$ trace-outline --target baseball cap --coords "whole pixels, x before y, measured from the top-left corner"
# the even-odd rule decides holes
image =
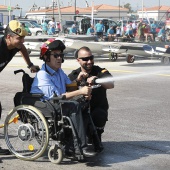
[[[19,21],[15,20],[11,20],[8,25],[12,32],[16,34],[16,35],[23,36],[27,36],[28,34],[28,33]]]

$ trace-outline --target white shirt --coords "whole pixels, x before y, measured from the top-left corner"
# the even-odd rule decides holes
[[[49,24],[50,29],[53,25],[56,27],[56,25],[54,21],[49,21],[48,26]]]
[[[129,31],[131,26],[132,25],[128,24],[126,26],[126,31]]]
[[[134,29],[138,28],[137,27],[136,23],[132,23],[132,28]]]

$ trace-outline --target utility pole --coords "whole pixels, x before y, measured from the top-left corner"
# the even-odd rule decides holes
[[[76,0],[75,1],[75,16],[76,14]],[[75,19],[76,21],[76,16]]]
[[[144,5],[143,0],[142,1],[142,21],[143,19],[143,13],[144,7],[143,9]]]
[[[60,27],[62,33],[62,19],[61,15],[60,6],[59,0],[57,0],[58,11],[59,17]]]
[[[8,8],[9,12],[9,22],[11,19],[11,0],[9,0],[9,8],[8,6],[9,10]]]
[[[120,0],[119,1],[119,22],[120,20]]]
[[[160,0],[158,0],[159,4],[158,11],[158,22],[160,18]]]
[[[52,0],[53,12],[53,20],[54,18],[54,0]]]

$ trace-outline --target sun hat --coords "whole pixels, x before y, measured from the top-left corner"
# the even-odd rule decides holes
[[[11,20],[8,25],[12,32],[16,34],[16,35],[23,36],[27,36],[28,34],[28,33],[19,21],[15,20]]]

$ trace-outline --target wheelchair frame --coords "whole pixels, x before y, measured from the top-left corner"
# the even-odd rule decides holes
[[[54,104],[56,101],[59,105],[61,112],[60,116],[58,118],[56,113],[49,117],[45,117],[43,113],[40,110],[33,106],[28,104],[23,104],[20,100],[21,104],[12,109],[8,114],[5,120],[4,126],[4,130],[5,140],[7,145],[9,149],[14,155],[20,159],[28,161],[35,160],[42,156],[44,152],[48,149],[48,157],[51,162],[58,164],[62,161],[64,157],[64,153],[65,145],[68,141],[64,136],[64,131],[67,129],[71,130],[72,134],[72,138],[78,142],[76,133],[73,125],[71,119],[67,116],[63,115],[62,104],[70,102],[75,102],[73,101],[66,101],[61,99],[63,98],[53,97]],[[28,97],[28,96],[34,99],[43,95],[39,94],[28,94],[30,88],[24,79],[23,87],[25,83],[28,87],[24,87],[24,91],[23,96]],[[84,159],[81,148],[78,143],[80,154],[75,156],[79,160]],[[55,141],[55,144],[51,146],[48,145],[51,138]],[[27,74],[22,70],[17,70],[16,73],[23,72],[23,76]],[[54,128],[54,132],[51,131],[52,128]],[[12,119],[12,123],[9,123]]]

